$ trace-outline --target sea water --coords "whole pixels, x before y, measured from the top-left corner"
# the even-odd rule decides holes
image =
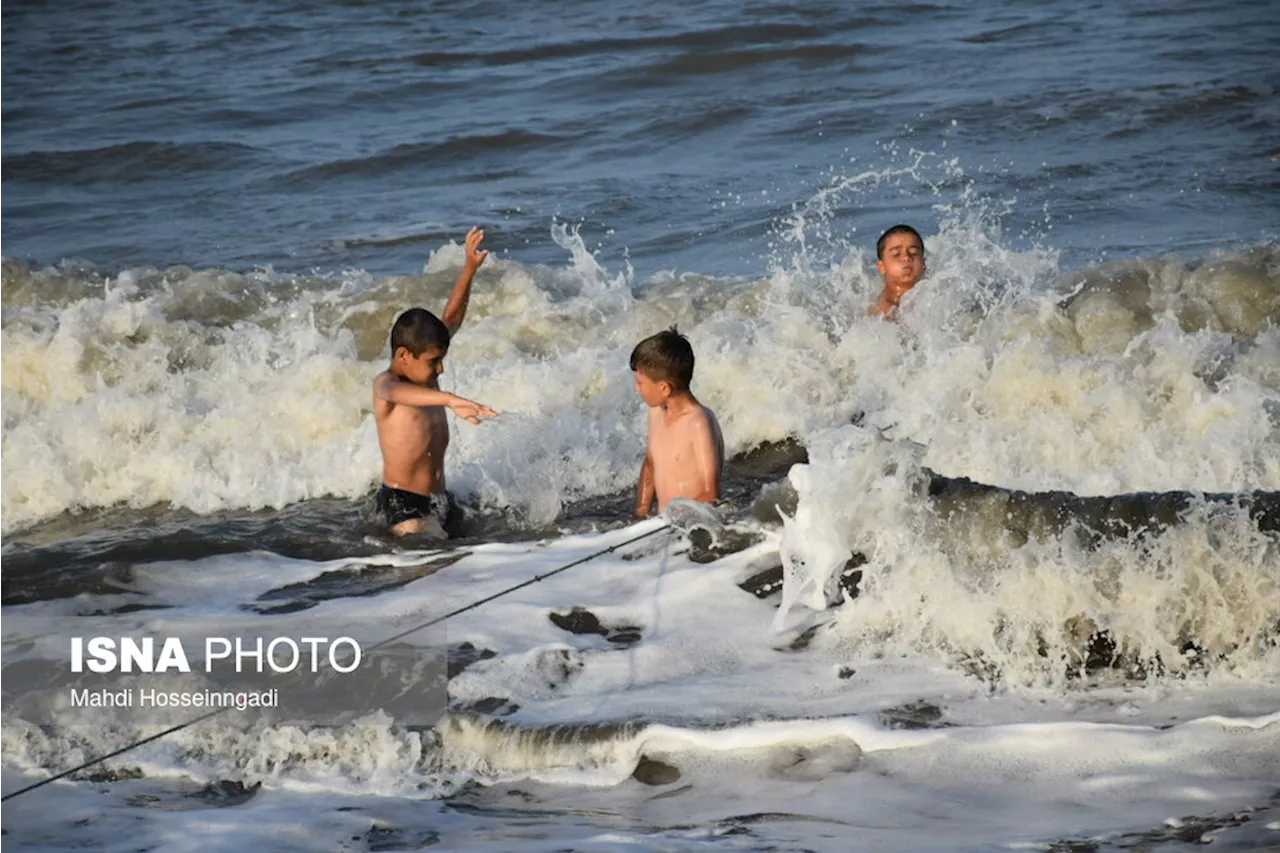
[[[333,726],[220,715],[4,803],[4,840],[19,849],[182,850],[872,850],[1263,849],[1280,845],[1280,280],[1276,227],[1275,4],[996,7],[778,4],[221,4],[199,7],[105,3],[5,6],[3,66],[3,644],[5,668],[65,659],[68,636],[394,635],[583,559],[582,563],[402,638],[410,649],[447,656],[451,678],[435,725],[412,725],[375,712]],[[409,304],[441,310],[462,263],[461,234],[480,223],[490,250],[447,364],[443,386],[502,412],[481,427],[454,421],[447,476],[467,515],[463,538],[448,544],[390,539],[366,518],[380,468],[368,388],[387,360],[387,328]],[[717,412],[731,458],[718,522],[629,519],[646,424],[626,362],[637,340],[676,323],[698,353],[694,393]],[[2,739],[5,794],[160,730],[156,722],[61,707],[56,725],[6,708]],[[924,233],[929,272],[892,325],[864,316],[878,291],[874,237],[900,220]]]

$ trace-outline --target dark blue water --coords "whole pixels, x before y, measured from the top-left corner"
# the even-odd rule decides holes
[[[828,239],[836,246],[869,243],[886,225],[905,218],[933,231],[937,203],[955,200],[958,182],[993,206],[1008,244],[1034,241],[1063,251],[1064,266],[1174,251],[1192,256],[1274,240],[1280,179],[1280,65],[1274,60],[1280,8],[1275,2],[1080,4],[863,3],[277,2],[117,2],[11,2],[3,11],[3,254],[41,264],[81,258],[106,270],[175,264],[236,269],[413,271],[427,251],[476,222],[489,229],[491,247],[531,264],[564,257],[547,235],[554,218],[575,224],[606,261],[629,258],[641,277],[665,269],[722,276],[759,274],[775,256],[779,222],[821,190],[868,171],[905,174],[832,194]]]

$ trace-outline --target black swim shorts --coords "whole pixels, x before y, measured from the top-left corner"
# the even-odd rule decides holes
[[[449,496],[445,493],[437,493],[424,495],[382,485],[376,496],[376,510],[388,527],[394,527],[405,521],[413,519],[435,519],[439,524],[442,531],[446,530],[451,504]]]

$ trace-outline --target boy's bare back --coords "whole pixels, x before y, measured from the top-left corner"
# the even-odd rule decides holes
[[[639,518],[649,515],[655,497],[661,513],[673,499],[682,498],[708,503],[719,501],[720,482],[724,453],[723,438],[714,412],[699,403],[690,390],[696,357],[688,340],[673,327],[640,342],[632,352],[630,363],[637,393],[649,408],[647,447],[639,478],[635,513]]]
[[[679,406],[673,401],[664,407],[654,407],[649,410],[648,456],[652,460],[654,485],[660,513],[675,498],[685,498],[702,502],[715,502],[719,496],[719,483],[724,453],[722,435],[714,412],[689,396],[687,405]]]

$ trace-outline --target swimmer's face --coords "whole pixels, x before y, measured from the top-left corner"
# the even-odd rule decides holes
[[[923,245],[914,235],[907,233],[895,233],[886,238],[883,248],[883,257],[877,261],[877,267],[887,286],[900,291],[910,290],[923,276],[926,268]]]
[[[416,357],[411,355],[407,349],[401,348],[396,355],[403,376],[413,383],[424,386],[433,386],[437,378],[444,373],[444,360],[447,354],[447,349],[435,348],[428,348]]]
[[[642,371],[637,370],[633,372],[635,379],[635,389],[647,406],[652,407],[663,405],[671,394],[670,383],[663,381],[655,381]]]

